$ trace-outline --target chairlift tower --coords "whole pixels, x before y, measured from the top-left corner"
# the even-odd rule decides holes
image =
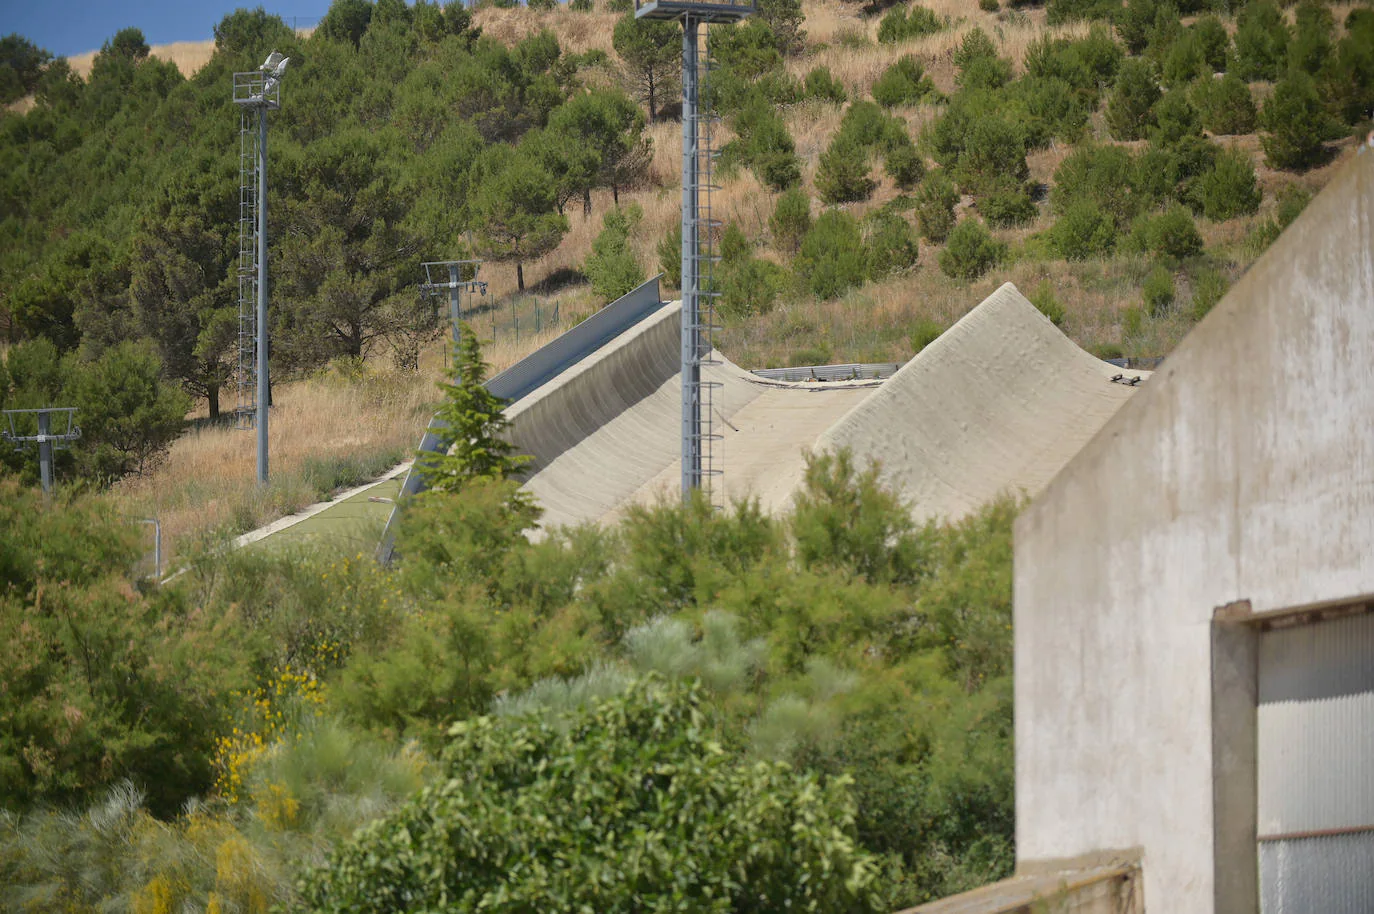
[[[712,141],[713,117],[708,77],[712,68],[707,27],[714,22],[736,22],[755,12],[754,0],[703,2],[695,0],[636,0],[636,18],[681,21],[683,28],[682,111],[683,167],[682,171],[681,342],[682,413],[681,428],[681,490],[685,502],[695,489],[710,488],[710,479],[721,474],[713,459],[713,444],[721,436],[713,431],[714,393],[720,383],[702,380],[702,366],[714,364],[715,299],[718,295],[712,271],[719,258],[715,251],[715,236],[721,225],[711,214],[715,154]]]
[[[274,50],[258,70],[233,74],[233,100],[241,112],[240,147],[240,208],[237,274],[239,287],[235,424],[239,429],[257,429],[257,478],[260,485],[268,482],[268,432],[269,378],[267,301],[268,291],[267,249],[267,144],[268,110],[280,109],[280,85],[289,60]]]
[[[0,436],[20,449],[27,443],[37,443],[39,452],[41,485],[45,495],[50,497],[53,486],[53,459],[54,451],[81,437],[81,429],[74,424],[76,407],[47,407],[35,409],[12,409],[3,411],[8,427],[0,430]],[[28,416],[36,420],[36,434],[25,434],[28,430]],[[61,426],[62,431],[55,431],[54,416],[58,419],[56,426]]]
[[[462,317],[461,296],[463,292],[476,293],[485,296],[487,292],[487,283],[476,279],[482,260],[457,260],[455,261],[429,262],[422,263],[426,276],[425,282],[420,285],[421,295],[428,299],[447,290],[449,297],[452,339],[455,344],[460,340],[459,325]]]

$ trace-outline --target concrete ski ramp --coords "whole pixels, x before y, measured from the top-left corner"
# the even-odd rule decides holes
[[[919,518],[957,519],[1004,492],[1038,493],[1137,389],[1124,381],[1148,376],[1142,372],[1125,372],[1086,353],[1067,338],[1010,284],[1004,285],[885,382],[770,382],[740,369],[723,357],[703,375],[719,384],[714,401],[715,451],[726,498],[755,496],[770,514],[787,510],[802,479],[805,452],[848,447],[863,461],[880,460],[885,481],[901,493]],[[508,409],[511,441],[533,457],[526,485],[545,509],[545,527],[615,519],[630,505],[677,494],[680,474],[679,303],[671,303]]]
[[[1148,377],[1148,372],[1126,371],[1093,357],[1070,340],[1010,283],[1006,283],[904,366],[875,393],[826,432],[816,444],[821,452],[849,446],[855,454],[881,460],[883,481],[903,494],[918,519],[958,519],[1005,492],[1038,494],[1137,390],[1130,379]]]
[[[1111,366],[1078,348],[1008,282],[885,381],[795,382],[768,380],[742,370],[721,356],[702,375],[720,386],[714,392],[715,462],[726,499],[756,496],[769,514],[786,511],[802,481],[806,453],[849,447],[861,462],[880,461],[884,481],[901,493],[919,519],[957,519],[1004,492],[1037,494],[1138,389],[1127,381],[1149,376]],[[544,510],[544,528],[614,520],[630,506],[678,496],[680,472],[680,302],[658,303],[656,282],[629,296],[488,383],[508,400],[509,439],[530,457],[525,485]],[[411,473],[401,494],[412,494],[424,487],[418,473]],[[433,425],[421,449],[432,449],[438,437]],[[604,329],[587,326],[604,318]]]

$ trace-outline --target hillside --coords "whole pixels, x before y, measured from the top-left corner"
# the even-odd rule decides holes
[[[438,312],[416,299],[422,259],[483,256],[488,312],[586,313],[651,271],[673,270],[681,145],[674,110],[676,43],[611,11],[343,3],[310,35],[296,35],[277,19],[241,11],[222,21],[217,42],[150,48],[130,29],[88,59],[44,64],[36,48],[12,84],[36,90],[34,108],[1,117],[0,330],[16,348],[0,381],[0,406],[72,401],[88,415],[100,412],[95,394],[31,363],[66,362],[74,372],[150,371],[215,413],[219,400],[232,401],[237,112],[228,100],[231,72],[255,66],[272,46],[294,57],[281,112],[273,116],[272,224],[274,378],[287,386],[336,362],[336,377],[377,378],[427,365],[420,378],[387,383],[416,391],[396,429],[374,438],[374,421],[312,439],[318,461],[377,467],[399,451],[441,366]],[[1163,356],[1319,189],[1370,123],[1374,14],[1365,3],[1246,4],[1173,16],[1155,1],[1047,4],[935,2],[871,10],[857,3],[776,0],[746,25],[716,31],[719,185],[721,349],[741,366],[905,359],[1005,281],[1014,281],[1080,345],[1100,355]],[[228,471],[244,442],[215,428],[177,442],[174,389],[145,422],[141,444],[112,443],[116,417],[87,423],[88,447],[64,457],[63,478],[128,476],[126,491],[174,491],[192,447]],[[222,494],[142,504],[158,516],[173,511],[242,527],[356,475],[318,471],[265,508],[229,508],[246,475]],[[324,395],[301,401],[307,415],[331,410]],[[659,82],[653,112],[642,89],[649,73]],[[285,475],[306,471],[305,454],[279,466]],[[169,444],[168,479],[151,475]],[[14,469],[33,472],[17,455],[4,455]]]

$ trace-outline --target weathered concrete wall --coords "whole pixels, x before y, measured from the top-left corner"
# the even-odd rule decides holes
[[[1218,911],[1214,826],[1211,623],[1214,607],[1247,598],[1257,612],[1374,591],[1374,151],[1366,148],[1348,164],[1153,377],[1147,388],[1124,407],[1018,520],[1015,551],[1017,848],[1019,860],[1071,857],[1102,848],[1142,846],[1146,904],[1153,910],[1183,913]]]

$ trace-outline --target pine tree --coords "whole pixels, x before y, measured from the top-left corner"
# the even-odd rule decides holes
[[[440,448],[435,452],[421,454],[418,465],[430,490],[444,492],[458,491],[474,480],[501,480],[513,474],[530,458],[514,454],[514,445],[500,437],[509,424],[503,413],[504,402],[484,386],[489,366],[483,361],[479,343],[473,329],[465,322],[460,324],[459,340],[455,343],[451,383],[440,383],[445,399],[436,416],[446,425],[438,430]]]

